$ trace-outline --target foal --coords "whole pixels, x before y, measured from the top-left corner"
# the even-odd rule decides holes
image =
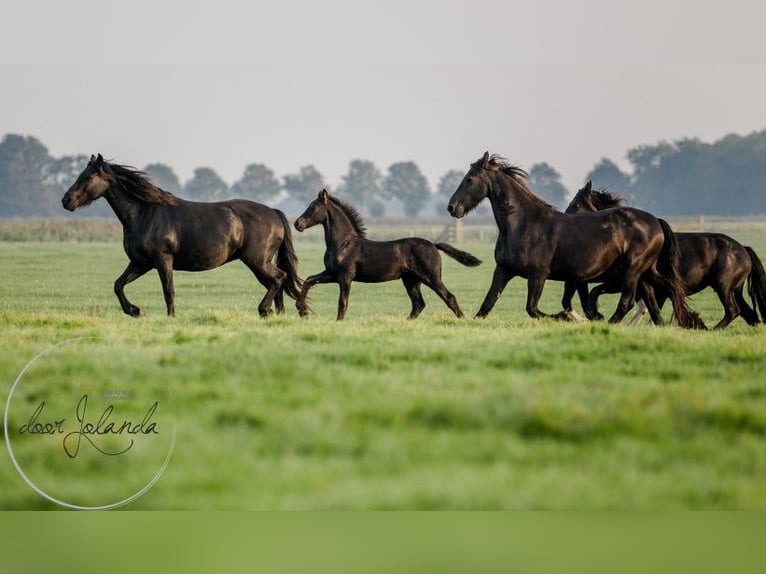
[[[295,222],[295,227],[299,232],[318,224],[323,224],[326,247],[324,258],[325,270],[307,278],[295,303],[301,316],[307,316],[309,309],[306,300],[309,289],[317,283],[338,283],[340,288],[337,320],[342,320],[346,314],[351,281],[374,283],[401,279],[411,300],[412,308],[409,318],[415,320],[426,306],[421,291],[421,284],[428,286],[444,301],[457,317],[464,317],[455,297],[444,285],[441,278],[441,259],[437,249],[442,251],[465,266],[478,266],[482,261],[445,243],[435,244],[423,238],[408,238],[382,242],[367,239],[364,224],[357,210],[322,189],[318,196]]]

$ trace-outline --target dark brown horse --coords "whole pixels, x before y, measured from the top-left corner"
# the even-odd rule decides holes
[[[535,195],[527,185],[527,174],[522,170],[487,152],[471,166],[448,204],[448,213],[460,219],[485,198],[489,199],[499,232],[495,250],[496,267],[491,285],[477,316],[484,317],[490,312],[508,282],[517,275],[526,278],[528,288],[526,310],[531,317],[537,318],[547,316],[537,308],[546,279],[571,282],[598,281],[617,286],[621,295],[618,307],[609,322],[619,322],[634,304],[639,279],[647,270],[668,286],[679,323],[688,328],[695,326],[694,318],[685,305],[682,287],[677,272],[677,250],[669,229],[648,212],[630,208],[615,209],[604,212],[571,215],[560,212]],[[658,265],[668,270],[665,279],[659,274]]]
[[[675,233],[681,255],[680,273],[688,295],[697,293],[709,287],[715,291],[724,309],[724,316],[714,328],[724,328],[740,315],[750,326],[760,322],[755,308],[760,310],[762,320],[766,322],[766,272],[760,260],[753,250],[726,235],[718,233],[683,233]],[[604,190],[596,191],[589,181],[575,196],[566,211],[570,213],[602,211],[623,205],[625,200]],[[660,311],[668,296],[667,290],[661,285],[652,285],[657,306]],[[588,299],[587,284],[584,285],[585,298],[583,295],[583,284],[578,284],[577,289],[582,303]],[[753,303],[752,309],[744,298],[743,289],[746,280],[749,295]],[[568,303],[571,307],[571,295]]]
[[[99,155],[91,159],[82,173],[62,198],[63,207],[71,212],[104,196],[123,226],[123,245],[130,262],[121,276],[115,281],[114,290],[124,312],[135,317],[142,316],[142,311],[128,301],[124,293],[124,287],[150,270],[157,269],[162,284],[168,315],[174,315],[173,270],[200,271],[211,269],[240,258],[268,291],[257,308],[261,316],[269,315],[273,301],[278,313],[284,310],[283,292],[296,299],[302,284],[296,273],[297,261],[293,248],[289,224],[283,213],[258,203],[241,199],[212,203],[190,202],[177,197],[153,185],[145,174],[132,168],[107,162]]]
[[[374,283],[401,279],[411,300],[412,308],[409,318],[415,319],[426,306],[421,291],[421,284],[428,286],[444,301],[457,317],[463,316],[456,298],[444,285],[441,278],[441,258],[437,250],[441,250],[465,266],[477,266],[482,262],[469,254],[444,243],[435,244],[423,238],[407,238],[390,241],[373,241],[366,238],[365,226],[357,210],[322,189],[318,196],[295,222],[296,230],[301,231],[318,224],[323,224],[326,247],[324,258],[325,269],[321,273],[307,277],[296,303],[300,316],[306,316],[309,310],[306,301],[308,290],[317,283],[338,283],[340,290],[337,320],[342,320],[346,314],[351,281]]]

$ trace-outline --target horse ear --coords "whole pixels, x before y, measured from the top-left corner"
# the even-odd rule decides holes
[[[328,198],[328,191],[324,188],[318,193],[318,198],[324,202],[327,202]]]
[[[99,153],[97,156],[96,160],[98,164],[102,164],[104,161],[103,156]]]
[[[89,161],[92,162],[96,160],[96,157],[92,154],[91,153]]]
[[[585,189],[587,192],[591,192],[592,190],[592,180],[588,180],[585,185]]]
[[[485,151],[485,152],[482,158],[482,167],[486,168],[489,164],[490,156],[488,151]]]

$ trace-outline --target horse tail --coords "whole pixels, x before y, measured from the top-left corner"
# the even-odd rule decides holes
[[[457,249],[446,243],[436,243],[435,247],[443,252],[463,265],[473,267],[480,265],[482,261],[474,256],[464,251]]]
[[[682,328],[691,329],[706,329],[705,324],[697,313],[686,306],[686,286],[680,274],[680,264],[681,254],[676,237],[666,220],[658,219],[664,236],[663,246],[657,262],[658,271],[669,292],[677,322]]]
[[[753,303],[753,307],[757,306],[760,311],[762,322],[766,322],[766,272],[761,261],[751,247],[745,246],[752,263],[752,268],[748,278],[748,293]]]
[[[281,220],[284,230],[284,238],[279,248],[277,255],[277,267],[287,273],[287,280],[281,289],[296,301],[301,291],[302,281],[297,273],[297,266],[298,260],[294,250],[290,225],[284,213],[279,210],[274,210]]]

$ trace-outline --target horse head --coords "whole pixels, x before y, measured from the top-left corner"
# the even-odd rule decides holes
[[[111,177],[108,163],[103,158],[100,153],[96,156],[91,155],[90,160],[75,182],[67,191],[62,198],[62,204],[65,209],[72,211],[78,208],[86,206],[103,196],[107,191],[111,184]]]

